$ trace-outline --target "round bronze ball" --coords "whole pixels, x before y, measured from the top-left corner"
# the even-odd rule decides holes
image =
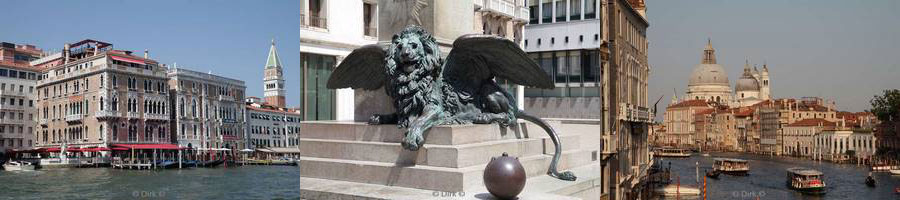
[[[526,176],[524,168],[518,160],[518,158],[508,156],[508,154],[504,152],[501,156],[492,158],[485,168],[483,176],[485,185],[487,189],[491,194],[500,199],[516,199],[516,196],[522,192],[526,182]]]

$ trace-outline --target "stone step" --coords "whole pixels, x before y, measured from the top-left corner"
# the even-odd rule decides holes
[[[476,187],[481,184],[485,164],[461,168],[436,167],[421,165],[410,165],[380,162],[304,157],[300,157],[300,168],[302,177],[316,178],[374,184],[442,191],[462,191],[467,187]],[[534,156],[519,158],[529,177],[545,175],[552,157],[548,155],[536,155]],[[565,151],[560,158],[559,169],[563,170],[589,164],[592,162],[590,152],[581,150]]]
[[[364,122],[332,121],[307,121],[309,122],[302,122],[299,138],[355,141],[382,142],[399,143],[405,135],[405,129],[400,129],[395,125],[369,125]],[[502,129],[497,124],[491,124],[487,125],[483,124],[477,125],[471,124],[469,125],[444,125],[431,128],[425,135],[425,144],[448,145],[456,145],[515,138],[517,137],[515,131],[508,128]]]
[[[299,147],[302,156],[309,157],[338,159],[403,164],[412,164],[442,167],[459,168],[484,164],[490,161],[491,157],[500,155],[505,152],[514,157],[526,157],[541,154],[553,154],[555,150],[552,141],[548,138],[510,139],[459,145],[425,145],[420,150],[415,152],[404,150],[399,143],[334,140],[301,138]],[[560,138],[563,145],[563,151],[580,149],[579,135],[565,135]]]

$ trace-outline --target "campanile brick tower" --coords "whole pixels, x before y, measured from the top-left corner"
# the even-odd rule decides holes
[[[264,71],[264,95],[266,103],[277,107],[286,107],[285,98],[284,80],[283,77],[282,66],[275,47],[275,43],[273,38],[267,60]]]

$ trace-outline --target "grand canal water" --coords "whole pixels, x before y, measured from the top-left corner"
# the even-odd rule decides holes
[[[127,170],[103,168],[61,169],[42,169],[31,172],[14,172],[0,171],[0,199],[139,199],[143,198],[154,199],[299,199],[299,168],[290,166],[230,166],[226,168],[220,167],[211,169],[201,168],[162,170]]]
[[[713,153],[708,158],[695,154],[691,157],[682,159],[670,158],[659,160],[660,166],[664,168],[671,162],[674,182],[676,173],[679,177],[681,184],[695,187],[702,185],[704,168],[709,170],[715,157],[724,157],[737,158],[749,160],[751,170],[749,176],[741,177],[722,174],[719,180],[707,179],[708,199],[765,199],[787,200],[792,199],[836,199],[859,200],[894,199],[900,199],[900,195],[894,194],[893,189],[900,186],[900,176],[893,176],[886,172],[874,173],[877,183],[875,188],[868,187],[863,183],[868,172],[867,167],[848,164],[835,164],[827,162],[819,162],[796,158],[776,157],[746,154],[730,153]],[[805,195],[786,188],[786,168],[796,166],[816,169],[825,173],[825,181],[827,185],[827,194],[820,196]],[[700,162],[700,184],[695,182],[695,162]]]

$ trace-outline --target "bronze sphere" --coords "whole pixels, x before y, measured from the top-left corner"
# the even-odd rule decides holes
[[[496,197],[502,199],[515,199],[517,195],[521,193],[526,183],[526,175],[523,167],[517,158],[508,156],[508,154],[504,152],[501,156],[492,158],[485,168],[483,177],[485,186],[490,193]]]

